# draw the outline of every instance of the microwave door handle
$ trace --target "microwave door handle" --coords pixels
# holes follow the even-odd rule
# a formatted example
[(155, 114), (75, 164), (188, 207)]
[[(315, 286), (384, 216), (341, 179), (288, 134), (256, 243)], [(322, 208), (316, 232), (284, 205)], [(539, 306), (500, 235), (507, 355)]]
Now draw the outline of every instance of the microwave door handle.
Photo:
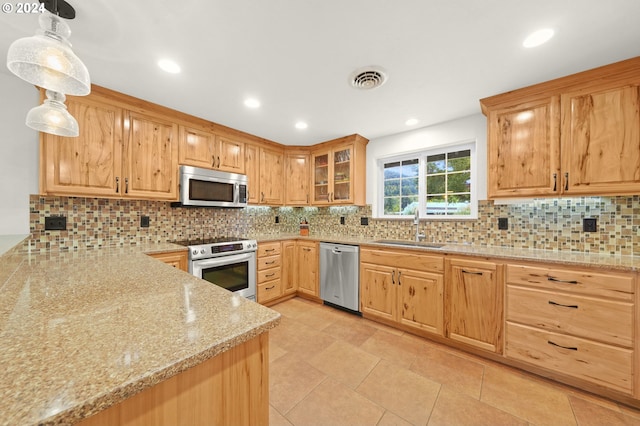
[(234, 186), (234, 203), (237, 204), (239, 203), (239, 183), (235, 183)]

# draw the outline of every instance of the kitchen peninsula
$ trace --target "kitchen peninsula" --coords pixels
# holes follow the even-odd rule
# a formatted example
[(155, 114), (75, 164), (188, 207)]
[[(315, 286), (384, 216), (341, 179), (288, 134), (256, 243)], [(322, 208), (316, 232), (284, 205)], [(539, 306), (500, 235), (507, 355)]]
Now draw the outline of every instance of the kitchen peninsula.
[(170, 424), (198, 424), (200, 414), (210, 423), (268, 424), (268, 331), (279, 323), (280, 315), (276, 312), (222, 290), (146, 255), (181, 249), (171, 243), (150, 245), (36, 254), (17, 248), (0, 257), (0, 286), (3, 294), (0, 306), (0, 362), (4, 369), (0, 383), (0, 424), (109, 424), (134, 420), (144, 423), (152, 419)]

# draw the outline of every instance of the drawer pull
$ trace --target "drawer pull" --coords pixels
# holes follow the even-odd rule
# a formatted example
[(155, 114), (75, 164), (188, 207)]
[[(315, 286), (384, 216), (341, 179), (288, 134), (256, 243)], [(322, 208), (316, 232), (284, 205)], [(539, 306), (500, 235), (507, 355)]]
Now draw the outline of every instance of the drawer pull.
[(555, 306), (570, 308), (574, 309), (578, 309), (578, 305), (570, 305), (562, 304), (552, 301), (548, 301), (548, 304)]
[(268, 262), (265, 262), (266, 265), (270, 265), (276, 263), (276, 261), (272, 261)]
[(579, 284), (579, 282), (574, 280), (563, 280), (555, 278), (550, 276), (550, 277), (547, 278), (548, 281), (551, 281), (560, 283), (575, 284)]
[(303, 250), (308, 252), (311, 251), (311, 248), (303, 248)]
[[(266, 273), (265, 278), (267, 277), (271, 277), (275, 275), (275, 273), (270, 273), (272, 274), (267, 274)], [(576, 307), (577, 309), (577, 306)]]
[(275, 288), (275, 284), (274, 286), (266, 287), (265, 290), (270, 290), (274, 288)]
[(401, 283), (401, 271), (399, 271), (398, 274), (398, 284), (400, 287)]
[(395, 270), (393, 270), (392, 273), (392, 284), (395, 284)]
[(483, 272), (468, 271), (463, 269), (462, 272), (462, 273), (466, 274), (479, 275), (483, 275)]
[(579, 349), (576, 347), (569, 347), (560, 345), (553, 342), (549, 340), (548, 339), (548, 344), (564, 349), (576, 351)]
[(269, 252), (277, 250), (274, 248), (270, 248), (272, 249), (265, 249), (266, 252)]

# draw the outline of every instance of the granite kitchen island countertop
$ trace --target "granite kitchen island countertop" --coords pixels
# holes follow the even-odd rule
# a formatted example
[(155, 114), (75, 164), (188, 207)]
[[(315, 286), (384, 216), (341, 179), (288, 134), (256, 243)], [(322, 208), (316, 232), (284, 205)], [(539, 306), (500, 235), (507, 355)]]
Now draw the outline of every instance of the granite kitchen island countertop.
[(182, 249), (174, 244), (150, 244), (150, 245), (31, 255), (17, 250), (10, 251), (0, 258), (0, 364), (3, 370), (0, 380), (0, 424), (69, 424), (91, 415), (271, 329), (279, 323), (280, 314), (185, 273), (144, 254)]

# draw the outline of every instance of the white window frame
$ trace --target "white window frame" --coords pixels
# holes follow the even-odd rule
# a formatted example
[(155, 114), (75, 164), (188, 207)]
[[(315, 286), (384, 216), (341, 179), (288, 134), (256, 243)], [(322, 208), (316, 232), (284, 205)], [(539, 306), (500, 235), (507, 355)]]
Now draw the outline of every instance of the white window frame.
[[(419, 159), (419, 196), (418, 194), (420, 219), (425, 220), (474, 220), (478, 218), (478, 184), (477, 180), (478, 172), (476, 142), (475, 140), (461, 143), (442, 145), (435, 147), (431, 147), (423, 150), (407, 152), (390, 156), (377, 158), (377, 184), (378, 190), (376, 196), (376, 201), (377, 205), (376, 212), (376, 217), (380, 219), (414, 219), (414, 215), (384, 215), (384, 164), (397, 161), (404, 161), (417, 158)], [(470, 190), (470, 207), (471, 211), (469, 215), (426, 215), (426, 160), (427, 156), (443, 154), (463, 150), (469, 150), (471, 158), (470, 164), (471, 166), (470, 177), (471, 181)]]

